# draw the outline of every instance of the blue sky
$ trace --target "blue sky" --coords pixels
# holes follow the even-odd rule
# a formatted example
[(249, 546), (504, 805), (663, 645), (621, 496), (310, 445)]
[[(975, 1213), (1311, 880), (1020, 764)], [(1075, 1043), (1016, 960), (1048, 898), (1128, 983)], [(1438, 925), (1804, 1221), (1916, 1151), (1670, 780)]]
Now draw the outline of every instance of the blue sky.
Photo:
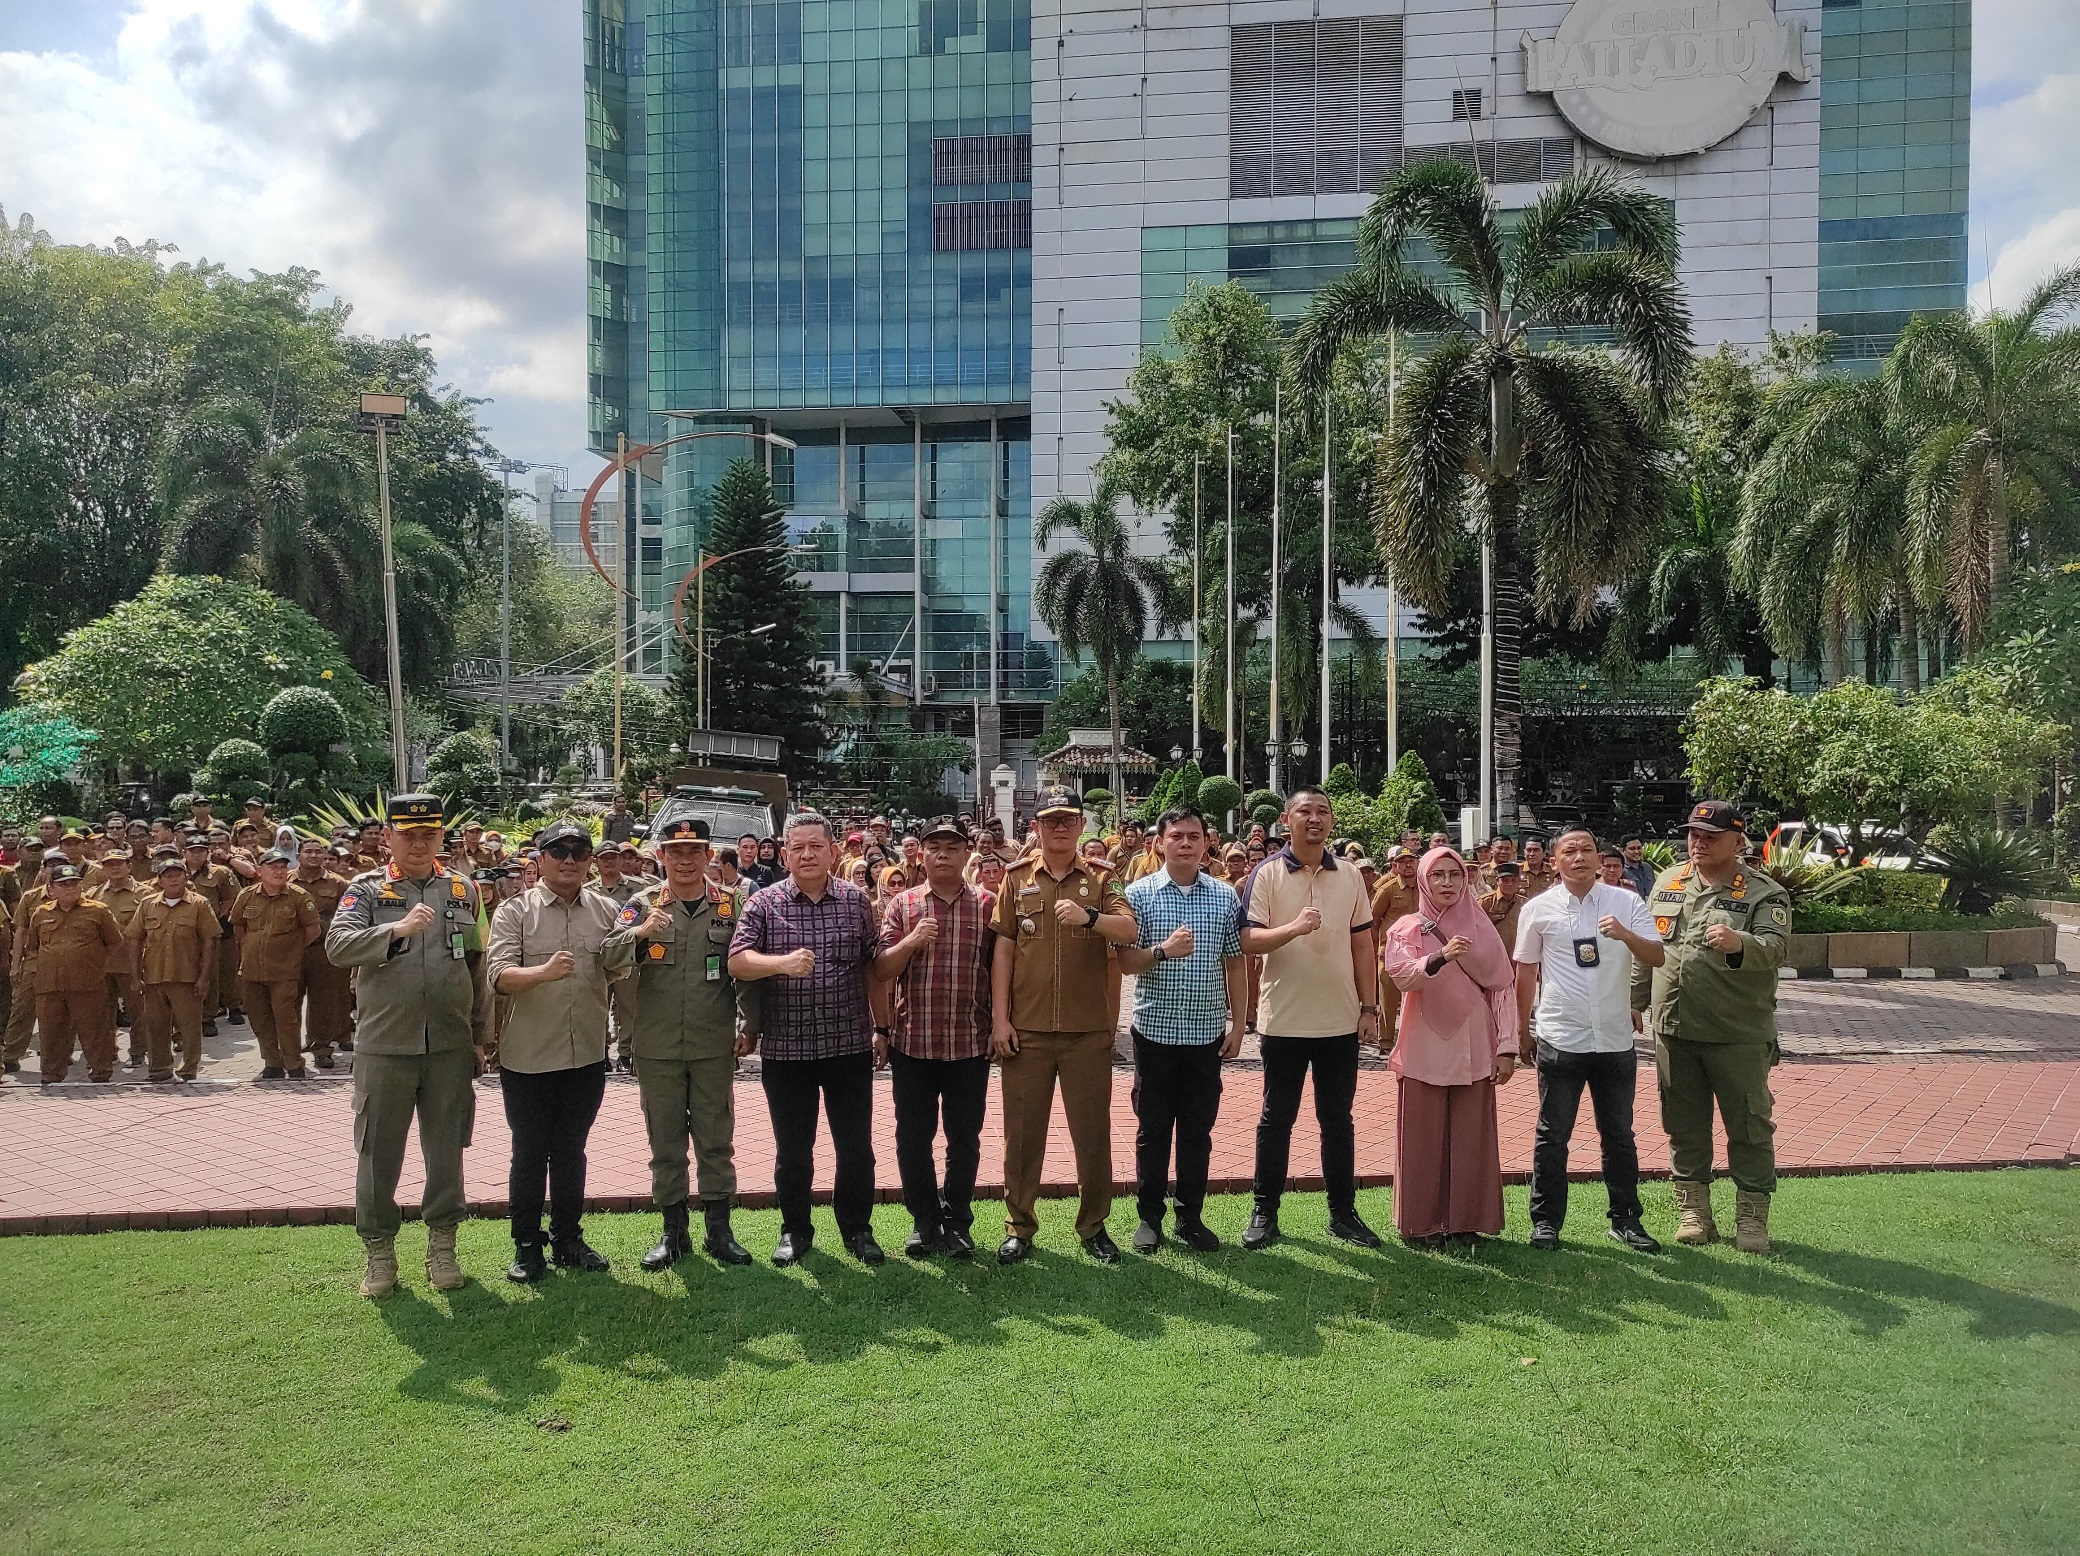
[[(569, 464), (577, 475), (597, 467), (584, 452), (583, 189), (578, 0), (0, 0), (0, 205), (12, 220), (25, 210), (63, 242), (156, 238), (238, 270), (309, 265), (353, 303), (358, 328), (430, 335), (448, 380), (490, 400), (484, 419), (509, 454)], [(2080, 0), (1979, 0), (1975, 8), (1972, 269), (1975, 301), (2015, 302), (2033, 281), (2080, 250)]]

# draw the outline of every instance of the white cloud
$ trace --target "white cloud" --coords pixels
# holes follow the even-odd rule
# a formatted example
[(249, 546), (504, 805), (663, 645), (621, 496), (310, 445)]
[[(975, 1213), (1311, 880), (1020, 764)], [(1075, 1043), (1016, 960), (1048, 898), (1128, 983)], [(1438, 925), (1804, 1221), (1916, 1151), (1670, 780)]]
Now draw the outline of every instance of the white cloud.
[(2080, 165), (2073, 154), (2080, 145), (2080, 7), (2071, 0), (1979, 0), (1973, 15), (1973, 105), (1970, 248), (1973, 307), (1983, 308), (1989, 299), (2010, 307), (2050, 270), (2080, 259)]
[(1975, 313), (1995, 306), (2011, 309), (2021, 303), (2031, 289), (2055, 270), (2080, 260), (2080, 205), (2047, 218), (2001, 248), (1993, 262), (1989, 275), (1972, 288), (1971, 305)]
[(583, 160), (578, 16), (575, 5), (510, 0), (133, 0), (111, 53), (0, 52), (0, 202), (66, 241), (157, 238), (240, 271), (309, 266), (353, 305), (359, 330), (429, 335), (444, 375), (466, 392), (497, 397), (483, 413), (496, 438), (514, 454), (572, 460), (584, 442)]

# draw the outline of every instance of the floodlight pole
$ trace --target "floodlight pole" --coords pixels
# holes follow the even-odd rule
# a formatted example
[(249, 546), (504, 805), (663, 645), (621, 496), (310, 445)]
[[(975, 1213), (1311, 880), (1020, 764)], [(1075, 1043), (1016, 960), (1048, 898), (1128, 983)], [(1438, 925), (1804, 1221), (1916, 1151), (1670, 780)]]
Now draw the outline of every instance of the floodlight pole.
[(384, 393), (366, 393), (361, 396), (357, 427), (376, 436), (380, 530), (393, 765), (393, 793), (402, 792), (409, 787), (408, 762), (405, 735), (396, 581), (386, 437), (393, 431), (402, 431), (407, 407), (406, 396)]

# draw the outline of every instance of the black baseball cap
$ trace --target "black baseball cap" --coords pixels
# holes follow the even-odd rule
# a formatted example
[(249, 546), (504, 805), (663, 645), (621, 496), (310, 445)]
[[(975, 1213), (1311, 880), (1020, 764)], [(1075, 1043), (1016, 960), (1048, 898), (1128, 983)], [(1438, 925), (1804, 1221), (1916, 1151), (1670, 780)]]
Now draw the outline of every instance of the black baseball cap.
[(580, 845), (588, 853), (593, 850), (594, 841), (588, 828), (571, 821), (560, 821), (543, 828), (534, 839), (537, 849), (544, 851), (559, 845)]
[(1505, 877), (1516, 878), (1520, 876), (1521, 872), (1520, 866), (1514, 861), (1504, 861), (1495, 866), (1495, 871), (1498, 878)]
[(1084, 809), (1081, 798), (1072, 789), (1062, 785), (1056, 785), (1042, 791), (1034, 814), (1036, 819), (1054, 815), (1068, 814), (1081, 817)]
[(402, 830), (429, 828), (437, 828), (443, 825), (442, 801), (438, 795), (425, 793), (391, 795), (385, 807), (385, 818), (389, 826)]
[(65, 882), (79, 882), (83, 877), (83, 872), (74, 866), (67, 864), (53, 867), (50, 873), (50, 884)]
[(674, 843), (709, 842), (711, 835), (710, 823), (693, 817), (680, 817), (665, 823), (652, 840), (660, 846)]
[(950, 836), (966, 844), (971, 841), (968, 830), (961, 820), (951, 815), (941, 815), (926, 823), (920, 831), (920, 841), (929, 841), (936, 837)]
[(279, 863), (290, 866), (296, 862), (295, 858), (287, 851), (277, 848), (271, 848), (262, 853), (257, 860), (259, 864)]
[(1684, 820), (1684, 830), (1713, 834), (1745, 831), (1746, 824), (1737, 807), (1729, 802), (1718, 800), (1704, 800), (1694, 805)]

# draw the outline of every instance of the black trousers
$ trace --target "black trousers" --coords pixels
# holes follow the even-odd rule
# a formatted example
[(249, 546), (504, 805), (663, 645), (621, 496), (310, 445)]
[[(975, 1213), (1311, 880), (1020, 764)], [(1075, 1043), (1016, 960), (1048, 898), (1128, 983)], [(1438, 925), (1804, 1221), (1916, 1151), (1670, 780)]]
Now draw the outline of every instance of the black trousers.
[[(980, 1139), (989, 1088), (990, 1061), (987, 1055), (961, 1060), (919, 1059), (890, 1049), (888, 1060), (892, 1075), (897, 1160), (904, 1202), (916, 1229), (929, 1235), (936, 1229), (970, 1230), (973, 1219), (971, 1203), (980, 1160)], [(946, 1142), (943, 1184), (938, 1175), (932, 1146), (943, 1123)]]
[(607, 1066), (605, 1060), (581, 1067), (534, 1073), (500, 1069), (500, 1086), (512, 1142), (509, 1194), (512, 1233), (516, 1244), (540, 1244), (546, 1180), (552, 1241), (579, 1237), (585, 1196), (587, 1140), (602, 1103)]
[(1353, 1034), (1315, 1038), (1261, 1037), (1264, 1084), (1263, 1108), (1256, 1134), (1255, 1195), (1257, 1207), (1275, 1213), (1286, 1186), (1292, 1127), (1298, 1115), (1303, 1082), (1312, 1067), (1315, 1111), (1321, 1142), (1322, 1171), (1331, 1215), (1355, 1209), (1355, 1151), (1353, 1107), (1358, 1075), (1359, 1039)]
[(1137, 1119), (1136, 1148), (1137, 1209), (1141, 1220), (1160, 1226), (1170, 1185), (1170, 1160), (1174, 1135), (1176, 1164), (1175, 1199), (1178, 1222), (1187, 1226), (1200, 1220), (1207, 1186), (1212, 1134), (1223, 1089), (1219, 1042), (1188, 1044), (1156, 1043), (1135, 1030), (1132, 1035), (1135, 1068), (1131, 1099)]
[(832, 1203), (840, 1235), (849, 1236), (869, 1230), (875, 1187), (875, 1159), (872, 1140), (873, 1058), (870, 1051), (815, 1060), (762, 1060), (761, 1071), (775, 1142), (774, 1182), (784, 1231), (804, 1238), (812, 1234), (811, 1214), (814, 1155), (819, 1099), (828, 1122), (836, 1159)]
[(1600, 1145), (1611, 1220), (1636, 1219), (1643, 1213), (1638, 1191), (1639, 1165), (1633, 1125), (1637, 1056), (1634, 1050), (1583, 1053), (1560, 1050), (1541, 1040), (1536, 1051), (1539, 1101), (1530, 1196), (1531, 1222), (1563, 1226), (1568, 1202), (1567, 1157), (1583, 1089), (1589, 1089)]

